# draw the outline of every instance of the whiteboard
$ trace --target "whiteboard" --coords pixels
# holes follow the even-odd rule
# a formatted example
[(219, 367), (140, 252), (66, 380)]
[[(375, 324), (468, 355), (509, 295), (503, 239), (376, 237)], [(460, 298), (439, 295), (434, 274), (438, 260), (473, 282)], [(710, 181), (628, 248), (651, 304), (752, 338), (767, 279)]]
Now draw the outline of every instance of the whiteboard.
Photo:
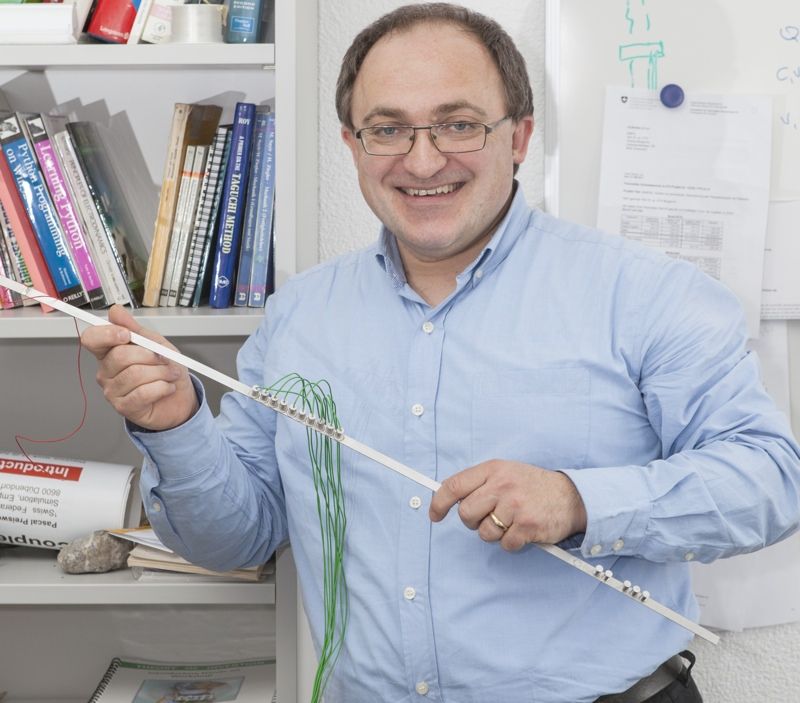
[(772, 96), (774, 104), (771, 199), (800, 199), (800, 3), (796, 0), (606, 0), (549, 0), (547, 70), (549, 107), (547, 115), (546, 207), (566, 219), (589, 225), (595, 225), (605, 89), (610, 85), (658, 89), (671, 82), (680, 85), (687, 95), (693, 92)]

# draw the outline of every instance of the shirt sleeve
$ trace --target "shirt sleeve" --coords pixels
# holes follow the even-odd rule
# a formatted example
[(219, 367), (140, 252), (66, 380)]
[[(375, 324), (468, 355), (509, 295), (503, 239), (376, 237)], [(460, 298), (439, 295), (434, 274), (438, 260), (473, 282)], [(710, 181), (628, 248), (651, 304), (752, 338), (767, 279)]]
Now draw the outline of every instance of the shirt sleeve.
[[(223, 570), (262, 563), (288, 538), (285, 502), (274, 449), (275, 412), (238, 393), (228, 393), (222, 398), (220, 414), (215, 420), (207, 403), (201, 382), (193, 378), (200, 403), (200, 410), (181, 426), (163, 432), (146, 432), (128, 424), (129, 435), (145, 458), (140, 484), (145, 509), (152, 526), (165, 545), (188, 560), (208, 568)], [(266, 335), (262, 326), (240, 350), (237, 360), (239, 379), (249, 385), (262, 384), (263, 349)]]
[(755, 550), (788, 536), (797, 529), (800, 476), (800, 451), (785, 416), (777, 409), (760, 382), (757, 356), (745, 348), (747, 333), (740, 305), (729, 290), (692, 266), (670, 266), (650, 290), (647, 322), (639, 334), (638, 383), (649, 420), (661, 443), (661, 457), (644, 465), (628, 465), (564, 471), (576, 486), (586, 506), (588, 523), (579, 551), (585, 556), (628, 555), (659, 562), (699, 560), (705, 562)]

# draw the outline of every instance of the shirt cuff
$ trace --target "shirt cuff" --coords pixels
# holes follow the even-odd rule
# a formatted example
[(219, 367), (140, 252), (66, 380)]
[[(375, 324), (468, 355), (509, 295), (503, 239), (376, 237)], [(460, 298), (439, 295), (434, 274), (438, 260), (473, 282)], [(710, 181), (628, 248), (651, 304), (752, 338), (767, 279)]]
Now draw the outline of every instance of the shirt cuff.
[[(641, 467), (634, 466), (560, 470), (573, 482), (583, 501), (587, 516), (586, 530), (579, 545), (572, 542), (569, 547), (579, 547), (583, 557), (627, 556), (639, 555), (651, 511), (651, 503), (649, 492), (641, 474)], [(571, 542), (577, 535), (565, 541)]]

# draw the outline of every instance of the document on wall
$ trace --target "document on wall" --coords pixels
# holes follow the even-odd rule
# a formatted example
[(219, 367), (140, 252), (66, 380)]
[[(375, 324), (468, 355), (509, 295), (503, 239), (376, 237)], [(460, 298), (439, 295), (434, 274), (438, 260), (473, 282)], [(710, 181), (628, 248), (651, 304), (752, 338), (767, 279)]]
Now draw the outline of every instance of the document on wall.
[(732, 289), (744, 307), (751, 337), (758, 336), (769, 189), (772, 119), (772, 100), (765, 96), (687, 95), (679, 108), (664, 107), (655, 91), (610, 86), (606, 93), (597, 227), (648, 244), (671, 256), (688, 260)]
[[(705, 626), (733, 631), (800, 621), (800, 605), (796, 599), (797, 584), (800, 580), (800, 534), (796, 534), (784, 541), (753, 553), (720, 560), (707, 564), (692, 564), (693, 589), (701, 609), (700, 622)], [(761, 321), (761, 333), (758, 340), (751, 340), (748, 347), (759, 354), (762, 382), (780, 410), (788, 417), (790, 412), (788, 338), (787, 322), (780, 320)]]
[(800, 319), (800, 278), (797, 274), (797, 266), (800, 261), (800, 201), (791, 200), (770, 202), (765, 248), (762, 290), (761, 313), (762, 319)]

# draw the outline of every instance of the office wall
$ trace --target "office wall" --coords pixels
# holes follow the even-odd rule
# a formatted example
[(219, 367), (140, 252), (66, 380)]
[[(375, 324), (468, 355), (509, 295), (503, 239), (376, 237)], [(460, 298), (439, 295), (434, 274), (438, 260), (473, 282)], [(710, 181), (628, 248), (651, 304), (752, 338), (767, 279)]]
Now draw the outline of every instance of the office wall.
[[(357, 31), (374, 18), (404, 3), (389, 0), (340, 0), (336, 3), (320, 2), (319, 15), (320, 193), (320, 258), (325, 259), (373, 241), (377, 231), (377, 222), (360, 197), (357, 182), (349, 153), (341, 141), (334, 105), (334, 88), (341, 57)], [(717, 648), (700, 641), (693, 646), (700, 657), (696, 672), (707, 703), (750, 703), (754, 701), (781, 703), (797, 700), (800, 670), (793, 652), (800, 651), (800, 623), (735, 633), (723, 633), (723, 642)], [(543, 118), (545, 101), (544, 80), (545, 33), (544, 12), (545, 0), (507, 0), (499, 2), (468, 0), (465, 5), (494, 16), (505, 26), (519, 44), (528, 63), (535, 90), (537, 128), (527, 162), (520, 171), (520, 179), (531, 205), (543, 202), (544, 178)], [(800, 348), (800, 332), (793, 328), (790, 332), (790, 344), (796, 349)], [(793, 378), (800, 378), (800, 370), (794, 361)], [(306, 642), (307, 658), (310, 649)]]

